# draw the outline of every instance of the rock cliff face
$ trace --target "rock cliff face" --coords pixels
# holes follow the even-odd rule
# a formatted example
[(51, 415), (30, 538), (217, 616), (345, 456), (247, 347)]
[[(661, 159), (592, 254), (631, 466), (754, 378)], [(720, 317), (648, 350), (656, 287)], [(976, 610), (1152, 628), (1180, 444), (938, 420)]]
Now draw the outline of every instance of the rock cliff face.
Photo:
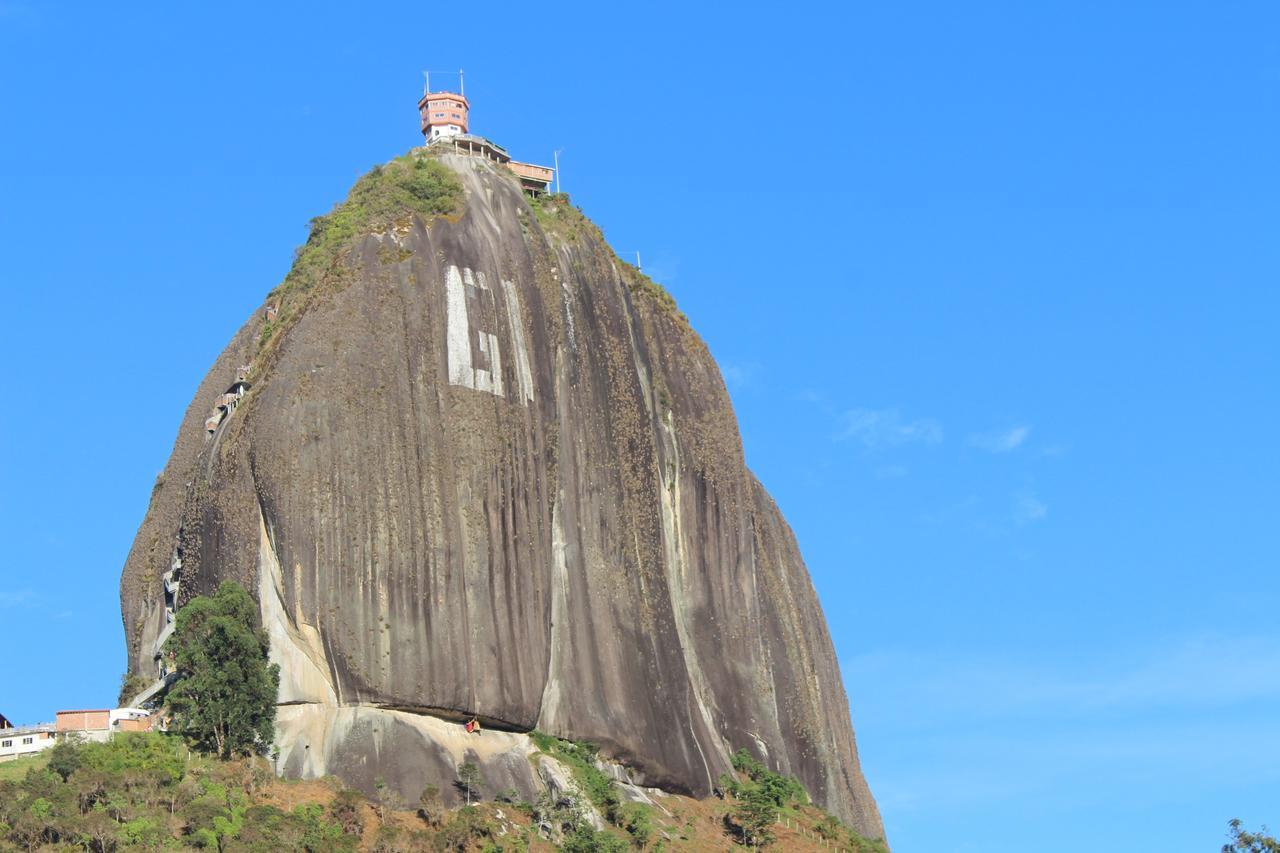
[[(413, 800), (427, 781), (450, 781), (459, 760), (479, 760), (493, 787), (535, 787), (521, 734), (532, 729), (596, 743), (640, 784), (708, 795), (734, 749), (745, 745), (777, 770), (797, 776), (817, 801), (869, 836), (883, 834), (876, 806), (861, 773), (841, 678), (820, 608), (790, 529), (746, 465), (729, 397), (707, 348), (660, 290), (614, 256), (597, 230), (566, 205), (544, 202), (533, 208), (506, 170), (482, 160), (446, 154), (438, 159), (461, 181), (465, 201), (456, 216), (404, 214), (349, 236), (338, 259), (339, 283), (300, 299), (286, 290), (270, 299), (290, 323), (256, 312), (217, 360), (189, 407), (122, 576), (122, 604), (131, 670), (154, 678), (167, 610), (229, 578), (256, 592), (282, 674), (279, 744), (286, 773), (337, 773), (369, 789), (378, 776)], [(205, 417), (247, 365), (247, 391), (209, 431)], [(473, 716), (498, 733), (467, 737), (457, 722)]]

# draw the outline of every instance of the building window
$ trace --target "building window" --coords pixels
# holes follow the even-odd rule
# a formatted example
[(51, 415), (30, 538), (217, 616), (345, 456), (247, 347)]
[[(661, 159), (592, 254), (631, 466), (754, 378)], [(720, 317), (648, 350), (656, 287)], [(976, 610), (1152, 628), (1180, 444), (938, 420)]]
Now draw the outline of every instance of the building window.
[(22, 743), (25, 745), (32, 744), (33, 742), (33, 738), (31, 737), (24, 737)]
[(434, 116), (436, 118), (443, 118), (445, 117), (445, 113), (435, 113)]
[(0, 742), (0, 748), (6, 748), (11, 747), (13, 743), (12, 740), (5, 740)]

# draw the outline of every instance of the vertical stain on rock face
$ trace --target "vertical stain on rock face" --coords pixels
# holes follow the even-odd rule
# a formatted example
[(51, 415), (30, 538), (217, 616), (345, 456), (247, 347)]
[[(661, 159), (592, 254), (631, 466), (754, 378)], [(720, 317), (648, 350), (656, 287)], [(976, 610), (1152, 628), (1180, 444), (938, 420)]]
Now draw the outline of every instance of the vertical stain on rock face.
[[(877, 809), (859, 769), (846, 698), (823, 616), (790, 530), (746, 466), (727, 392), (709, 352), (662, 290), (616, 259), (596, 229), (565, 204), (529, 204), (514, 181), (484, 161), (446, 155), (466, 194), (462, 215), (425, 221), (414, 211), (347, 238), (333, 268), (342, 286), (316, 287), (283, 327), (256, 313), (215, 364), (191, 405), (124, 570), (121, 597), (132, 671), (152, 676), (168, 560), (182, 548), (184, 598), (234, 577), (258, 593), (274, 656), (282, 663), (281, 765), (287, 772), (401, 780), (411, 798), (429, 775), (451, 776), (457, 723), (473, 716), (511, 733), (534, 729), (600, 744), (602, 753), (627, 763), (639, 783), (705, 795), (742, 745), (803, 782), (815, 799), (868, 835), (882, 835)], [(204, 425), (209, 402), (247, 364), (254, 364), (250, 389), (210, 436)], [(494, 753), (485, 769), (503, 778), (531, 765)]]

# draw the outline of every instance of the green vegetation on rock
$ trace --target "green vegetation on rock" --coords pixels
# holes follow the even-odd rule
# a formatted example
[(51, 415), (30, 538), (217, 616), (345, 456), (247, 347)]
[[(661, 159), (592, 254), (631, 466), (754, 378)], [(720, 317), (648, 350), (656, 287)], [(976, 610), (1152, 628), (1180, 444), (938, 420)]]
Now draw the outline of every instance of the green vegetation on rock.
[(597, 767), (598, 748), (591, 744), (560, 739), (535, 730), (529, 734), (540, 751), (567, 766), (581, 792), (604, 816), (609, 822), (625, 832), (626, 836), (617, 835), (611, 830), (595, 830), (572, 803), (555, 803), (545, 800), (533, 806), (533, 812), (543, 820), (561, 829), (564, 834), (561, 849), (583, 853), (621, 851), (633, 846), (643, 850), (653, 833), (653, 818), (650, 807), (641, 803), (623, 803), (619, 788), (612, 778)]
[(615, 781), (596, 766), (597, 748), (593, 744), (563, 740), (534, 730), (530, 736), (542, 752), (555, 758), (568, 766), (582, 792), (604, 815), (612, 823), (619, 823), (621, 800)]
[(526, 194), (526, 199), (538, 222), (545, 233), (559, 237), (568, 242), (575, 241), (582, 236), (597, 230), (577, 206), (573, 205), (567, 193), (548, 193), (539, 195)]
[(687, 323), (687, 318), (678, 308), (675, 300), (665, 288), (635, 267), (628, 263), (620, 262), (620, 270), (625, 284), (633, 294), (645, 296), (651, 300), (661, 311), (679, 318)]
[(462, 184), (453, 172), (433, 158), (411, 153), (373, 169), (358, 180), (344, 201), (327, 214), (314, 217), (306, 244), (299, 249), (292, 267), (282, 284), (270, 293), (270, 297), (277, 302), (278, 313), (275, 320), (264, 325), (260, 342), (265, 347), (298, 318), (318, 294), (344, 287), (350, 273), (344, 264), (345, 255), (356, 239), (365, 234), (399, 225), (407, 225), (415, 215), (427, 222), (438, 216), (459, 214), (463, 203)]
[(784, 814), (789, 818), (799, 819), (817, 814), (819, 818), (812, 828), (818, 837), (833, 844), (847, 844), (858, 853), (887, 853), (888, 849), (882, 839), (868, 839), (845, 826), (835, 817), (811, 806), (809, 795), (797, 780), (769, 769), (744, 748), (733, 754), (731, 761), (737, 775), (724, 774), (719, 781), (725, 796), (733, 800), (734, 806), (727, 819), (735, 831), (739, 843), (761, 850), (776, 841), (773, 828)]
[[(803, 805), (809, 803), (809, 796), (801, 784), (793, 778), (771, 771), (756, 759), (744, 748), (737, 751), (731, 759), (734, 769), (745, 776), (761, 790), (776, 807), (780, 808), (792, 802), (796, 802)], [(731, 784), (741, 787), (740, 783), (734, 782)]]
[(121, 685), (118, 696), (118, 704), (122, 707), (126, 706), (131, 700), (149, 686), (148, 679), (139, 673), (125, 672), (121, 678)]
[(593, 829), (589, 824), (579, 823), (572, 832), (565, 836), (559, 848), (566, 853), (624, 853), (628, 848), (628, 844), (623, 839), (611, 834)]
[[(544, 233), (557, 237), (567, 243), (577, 242), (583, 235), (594, 235), (604, 247), (608, 244), (599, 228), (576, 206), (572, 204), (567, 193), (550, 193), (536, 196), (527, 194), (526, 199)], [(660, 285), (631, 264), (614, 256), (617, 266), (627, 288), (634, 294), (646, 296), (661, 310), (687, 321), (682, 312), (679, 312), (674, 298)]]

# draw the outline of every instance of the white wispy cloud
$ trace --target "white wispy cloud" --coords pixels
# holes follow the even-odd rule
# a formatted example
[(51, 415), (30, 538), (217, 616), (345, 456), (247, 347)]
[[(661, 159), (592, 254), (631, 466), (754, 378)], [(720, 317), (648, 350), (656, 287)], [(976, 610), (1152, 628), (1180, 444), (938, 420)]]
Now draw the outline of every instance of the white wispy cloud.
[(0, 591), (0, 609), (6, 608), (29, 607), (36, 603), (36, 596), (33, 590), (25, 589), (20, 589), (18, 590)]
[(1028, 524), (1040, 521), (1047, 517), (1049, 507), (1032, 493), (1023, 493), (1015, 496), (1013, 515), (1015, 522), (1020, 525)]
[[(659, 250), (650, 256), (641, 258), (643, 272), (656, 282), (671, 284), (677, 281), (681, 264), (679, 256), (667, 250)], [(623, 256), (626, 260), (634, 262), (636, 253), (630, 252)]]
[(754, 365), (731, 363), (724, 363), (721, 367), (721, 372), (727, 386), (734, 390), (740, 390), (749, 386), (753, 383), (755, 372)]
[(931, 418), (905, 419), (896, 408), (877, 410), (859, 408), (844, 412), (842, 430), (837, 435), (837, 439), (857, 441), (870, 449), (892, 447), (910, 444), (937, 444), (943, 440), (943, 429), (939, 422)]
[[(910, 726), (959, 719), (984, 720), (1018, 717), (1046, 720), (1050, 717), (1091, 717), (1101, 712), (1151, 710), (1174, 707), (1198, 708), (1280, 700), (1280, 636), (1249, 636), (1191, 635), (1146, 647), (1098, 652), (1088, 657), (1064, 659), (1030, 659), (1024, 656), (888, 650), (852, 657), (844, 667), (848, 681), (891, 694), (895, 722)], [(908, 718), (901, 715), (904, 709), (912, 709)]]
[(968, 440), (969, 444), (992, 453), (1006, 453), (1015, 450), (1021, 446), (1029, 436), (1031, 431), (1030, 427), (1025, 425), (1013, 425), (1015, 426), (970, 435)]
[(876, 795), (893, 810), (991, 808), (1002, 800), (1023, 798), (1032, 790), (1087, 799), (1087, 778), (1127, 779), (1137, 789), (1169, 776), (1256, 784), (1276, 778), (1273, 763), (1280, 737), (1267, 710), (1280, 701), (1280, 636), (1199, 635), (1174, 638), (1142, 647), (1039, 659), (1024, 655), (890, 650), (854, 657), (842, 667), (850, 692), (868, 697), (853, 707), (860, 732), (875, 731), (892, 746)]

